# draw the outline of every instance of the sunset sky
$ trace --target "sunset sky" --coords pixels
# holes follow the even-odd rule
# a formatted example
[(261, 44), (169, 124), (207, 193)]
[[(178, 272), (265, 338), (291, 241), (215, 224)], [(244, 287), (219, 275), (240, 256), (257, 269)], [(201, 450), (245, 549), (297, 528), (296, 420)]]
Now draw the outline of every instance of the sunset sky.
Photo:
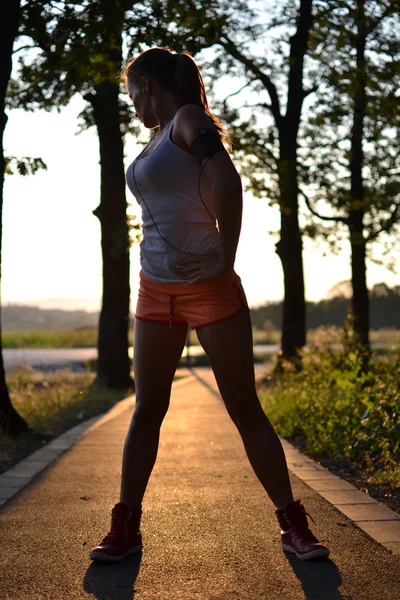
[[(69, 105), (59, 113), (31, 112), (16, 110), (10, 112), (4, 140), (5, 155), (40, 157), (47, 163), (48, 170), (29, 177), (6, 176), (4, 204), (2, 303), (34, 304), (41, 300), (57, 298), (71, 298), (70, 308), (98, 309), (100, 305), (101, 283), (100, 223), (91, 211), (99, 204), (100, 177), (98, 139), (94, 128), (77, 136), (77, 117), (85, 102), (76, 95)], [(276, 240), (268, 233), (279, 228), (279, 209), (268, 207), (265, 200), (256, 199), (246, 192), (244, 200), (243, 227), (237, 255), (236, 269), (241, 278), (251, 306), (263, 304), (268, 300), (280, 300), (283, 294), (283, 281), (281, 265), (274, 247)], [(307, 300), (320, 300), (338, 281), (350, 279), (349, 249), (347, 243), (340, 255), (323, 257), (321, 249), (305, 238), (304, 262)], [(384, 267), (368, 264), (368, 285), (383, 281), (390, 285), (399, 284), (400, 276), (388, 272)], [(132, 311), (135, 307), (139, 270), (139, 248), (135, 245), (131, 251)], [(126, 168), (139, 152), (134, 137), (128, 135), (125, 148)], [(127, 188), (127, 197), (136, 212), (136, 201)], [(400, 266), (400, 253), (396, 253), (396, 261)], [(373, 253), (379, 257), (379, 246)], [(52, 306), (60, 305), (58, 301), (53, 301)]]

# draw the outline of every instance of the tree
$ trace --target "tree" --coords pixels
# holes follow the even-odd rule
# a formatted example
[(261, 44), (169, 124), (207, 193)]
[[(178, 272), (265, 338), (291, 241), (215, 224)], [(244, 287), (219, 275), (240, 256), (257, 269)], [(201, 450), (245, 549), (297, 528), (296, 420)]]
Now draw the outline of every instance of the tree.
[[(3, 5), (3, 17), (0, 23), (0, 287), (1, 285), (2, 233), (3, 197), (4, 181), (4, 177), (6, 166), (6, 161), (4, 156), (3, 139), (4, 132), (7, 121), (7, 116), (5, 112), (5, 100), (12, 67), (12, 54), (14, 41), (17, 35), (20, 6), (20, 0), (6, 0)], [(0, 428), (4, 431), (11, 433), (18, 433), (28, 429), (28, 425), (12, 406), (6, 382), (2, 348), (1, 323), (1, 311), (0, 313)]]
[[(368, 247), (384, 233), (393, 232), (400, 221), (400, 154), (399, 149), (400, 113), (398, 109), (400, 77), (399, 42), (400, 2), (380, 0), (340, 0), (320, 3), (312, 38), (313, 56), (317, 62), (322, 83), (317, 92), (317, 102), (312, 108), (305, 139), (303, 181), (310, 189), (301, 191), (313, 216), (334, 223), (334, 227), (313, 227), (314, 235), (321, 234), (333, 244), (347, 229), (351, 247), (352, 289), (352, 310), (355, 329), (368, 354), (370, 348), (369, 339), (370, 316), (369, 298), (366, 280), (366, 262)], [(334, 209), (330, 214), (321, 214), (321, 208), (328, 205)]]
[[(246, 88), (261, 97), (265, 93), (269, 99), (266, 103), (259, 99), (251, 107), (256, 107), (263, 116), (267, 115), (272, 118), (272, 125), (267, 132), (256, 130), (256, 117), (250, 118), (248, 122), (243, 121), (240, 112), (231, 109), (226, 101), (223, 117), (230, 125), (233, 141), (233, 154), (240, 162), (243, 174), (249, 177), (251, 191), (265, 196), (271, 190), (264, 177), (251, 177), (257, 169), (265, 175), (274, 177), (277, 189), (273, 196), (279, 205), (281, 216), (280, 240), (277, 245), (277, 252), (281, 260), (284, 274), (285, 292), (283, 307), (282, 344), (282, 356), (286, 359), (294, 359), (297, 355), (297, 350), (304, 346), (306, 333), (304, 280), (302, 256), (302, 240), (298, 217), (298, 159), (297, 155), (298, 135), (304, 99), (313, 91), (312, 87), (305, 89), (303, 82), (304, 63), (307, 51), (309, 35), (313, 20), (312, 10), (313, 0), (301, 0), (296, 8), (293, 2), (276, 2), (275, 8), (269, 1), (267, 9), (263, 1), (261, 16), (263, 21), (268, 10), (269, 21), (266, 25), (261, 22), (254, 2), (251, 9), (247, 3), (237, 2), (215, 2), (199, 3), (194, 0), (184, 3), (177, 1), (163, 3), (173, 31), (177, 23), (180, 32), (189, 37), (204, 40), (203, 47), (212, 46), (216, 55), (210, 62), (213, 81), (226, 74), (244, 78), (246, 82), (239, 92)], [(290, 34), (285, 41), (289, 48), (289, 54), (282, 50), (283, 41), (276, 39), (272, 46), (273, 53), (266, 58), (265, 37), (283, 25)], [(283, 83), (282, 72), (287, 76), (287, 84)], [(258, 165), (254, 165), (254, 159), (258, 160)], [(286, 101), (286, 110), (282, 107)]]
[(14, 82), (11, 88), (11, 106), (33, 110), (37, 108), (48, 110), (66, 105), (75, 93), (81, 93), (87, 104), (81, 115), (81, 130), (95, 125), (99, 136), (101, 175), (100, 204), (94, 212), (101, 224), (101, 243), (103, 263), (103, 292), (99, 328), (98, 353), (98, 381), (110, 387), (118, 388), (132, 385), (128, 352), (129, 305), (130, 297), (129, 272), (129, 225), (126, 213), (125, 178), (123, 162), (123, 136), (131, 127), (132, 113), (127, 104), (120, 97), (121, 90), (119, 76), (122, 65), (123, 32), (127, 25), (127, 11), (132, 10), (132, 1), (106, 0), (67, 2), (44, 2), (33, 0), (22, 4), (21, 34), (34, 42), (27, 47), (38, 49), (35, 57), (25, 54), (20, 59), (19, 80)]
[[(244, 173), (248, 176), (252, 192), (260, 196), (269, 195), (279, 206), (281, 218), (280, 239), (276, 247), (283, 268), (284, 280), (284, 293), (282, 331), (282, 358), (292, 360), (296, 358), (298, 350), (306, 344), (306, 314), (302, 252), (302, 235), (299, 224), (298, 183), (298, 137), (304, 100), (315, 88), (311, 86), (305, 89), (304, 70), (310, 32), (313, 22), (313, 0), (301, 0), (296, 8), (291, 2), (272, 11), (273, 17), (267, 27), (268, 32), (285, 25), (286, 31), (285, 41), (275, 38), (272, 45), (273, 53), (270, 57), (259, 56), (259, 45), (254, 48), (257, 53), (252, 54), (249, 42), (238, 44), (227, 31), (221, 30), (218, 43), (232, 59), (243, 66), (248, 86), (260, 95), (267, 93), (269, 101), (265, 102), (260, 99), (251, 106), (261, 112), (265, 121), (265, 115), (270, 115), (270, 126), (259, 125), (260, 121), (254, 113), (247, 122), (241, 119), (238, 111), (230, 111), (226, 102), (226, 115), (232, 126), (234, 141), (234, 151), (241, 161)], [(286, 83), (282, 82), (281, 72), (286, 73)], [(283, 45), (288, 45), (289, 53), (283, 50)]]

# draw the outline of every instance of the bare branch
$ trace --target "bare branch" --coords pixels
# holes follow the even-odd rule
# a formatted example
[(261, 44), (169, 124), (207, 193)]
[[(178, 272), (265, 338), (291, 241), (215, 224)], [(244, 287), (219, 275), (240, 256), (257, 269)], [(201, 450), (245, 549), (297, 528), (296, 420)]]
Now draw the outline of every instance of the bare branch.
[(311, 213), (318, 218), (322, 220), (329, 221), (339, 222), (347, 224), (348, 223), (348, 219), (343, 217), (325, 216), (318, 213), (312, 208), (310, 201), (307, 195), (306, 195), (304, 191), (299, 188), (297, 189), (304, 198), (307, 206)]
[(237, 45), (226, 36), (222, 36), (219, 41), (220, 45), (232, 56), (238, 60), (258, 79), (263, 83), (267, 90), (271, 99), (271, 110), (278, 128), (281, 126), (282, 118), (280, 107), (279, 99), (276, 87), (268, 75), (261, 70), (254, 61), (247, 57), (238, 49)]
[(40, 48), (40, 46), (38, 45), (25, 45), (13, 50), (12, 55), (13, 53), (13, 55), (23, 50), (30, 49)]
[[(58, 10), (61, 14), (63, 13), (63, 9), (56, 5), (56, 3), (52, 2), (50, 2), (51, 8), (54, 9)], [(69, 3), (63, 2), (65, 3), (59, 2), (58, 3), (63, 3), (66, 7), (68, 4)]]
[(303, 91), (303, 98), (305, 98), (309, 95), (317, 91), (318, 90), (318, 86), (313, 86), (313, 87), (307, 90), (305, 88)]
[(230, 94), (224, 98), (223, 103), (226, 104), (226, 101), (230, 98), (241, 93), (244, 89), (250, 85), (254, 80), (252, 80), (254, 79), (250, 80), (245, 84), (238, 90), (237, 91)]
[(272, 111), (272, 105), (266, 103), (262, 103), (248, 104), (247, 103), (238, 107), (238, 109), (248, 108), (252, 108), (255, 107), (267, 109), (271, 111)]

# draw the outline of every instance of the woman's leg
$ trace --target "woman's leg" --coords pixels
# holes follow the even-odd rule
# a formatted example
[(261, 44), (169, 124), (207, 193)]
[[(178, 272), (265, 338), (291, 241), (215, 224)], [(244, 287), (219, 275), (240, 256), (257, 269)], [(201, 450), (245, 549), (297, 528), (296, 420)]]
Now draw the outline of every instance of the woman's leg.
[(248, 457), (255, 473), (276, 507), (281, 508), (293, 500), (292, 492), (283, 448), (277, 435), (261, 407), (256, 391), (254, 373), (252, 333), (250, 315), (244, 310), (225, 322), (197, 329), (198, 338), (210, 361), (220, 392), (228, 411), (240, 434)]
[(181, 356), (186, 339), (187, 325), (175, 325), (171, 327), (136, 320), (134, 334), (134, 373), (136, 389), (136, 406), (125, 442), (123, 456), (120, 501), (131, 508), (139, 508), (152, 470), (156, 459), (158, 448), (160, 427), (169, 405), (171, 387), (177, 365)]

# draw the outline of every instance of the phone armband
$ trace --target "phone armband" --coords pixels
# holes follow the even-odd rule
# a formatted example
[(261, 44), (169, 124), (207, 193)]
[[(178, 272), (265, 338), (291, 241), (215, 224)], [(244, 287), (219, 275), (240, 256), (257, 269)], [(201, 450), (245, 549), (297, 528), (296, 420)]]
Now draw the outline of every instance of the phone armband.
[(191, 145), (191, 151), (200, 163), (202, 165), (205, 158), (210, 159), (217, 153), (225, 150), (225, 148), (221, 141), (219, 134), (217, 132), (210, 129), (201, 129)]

